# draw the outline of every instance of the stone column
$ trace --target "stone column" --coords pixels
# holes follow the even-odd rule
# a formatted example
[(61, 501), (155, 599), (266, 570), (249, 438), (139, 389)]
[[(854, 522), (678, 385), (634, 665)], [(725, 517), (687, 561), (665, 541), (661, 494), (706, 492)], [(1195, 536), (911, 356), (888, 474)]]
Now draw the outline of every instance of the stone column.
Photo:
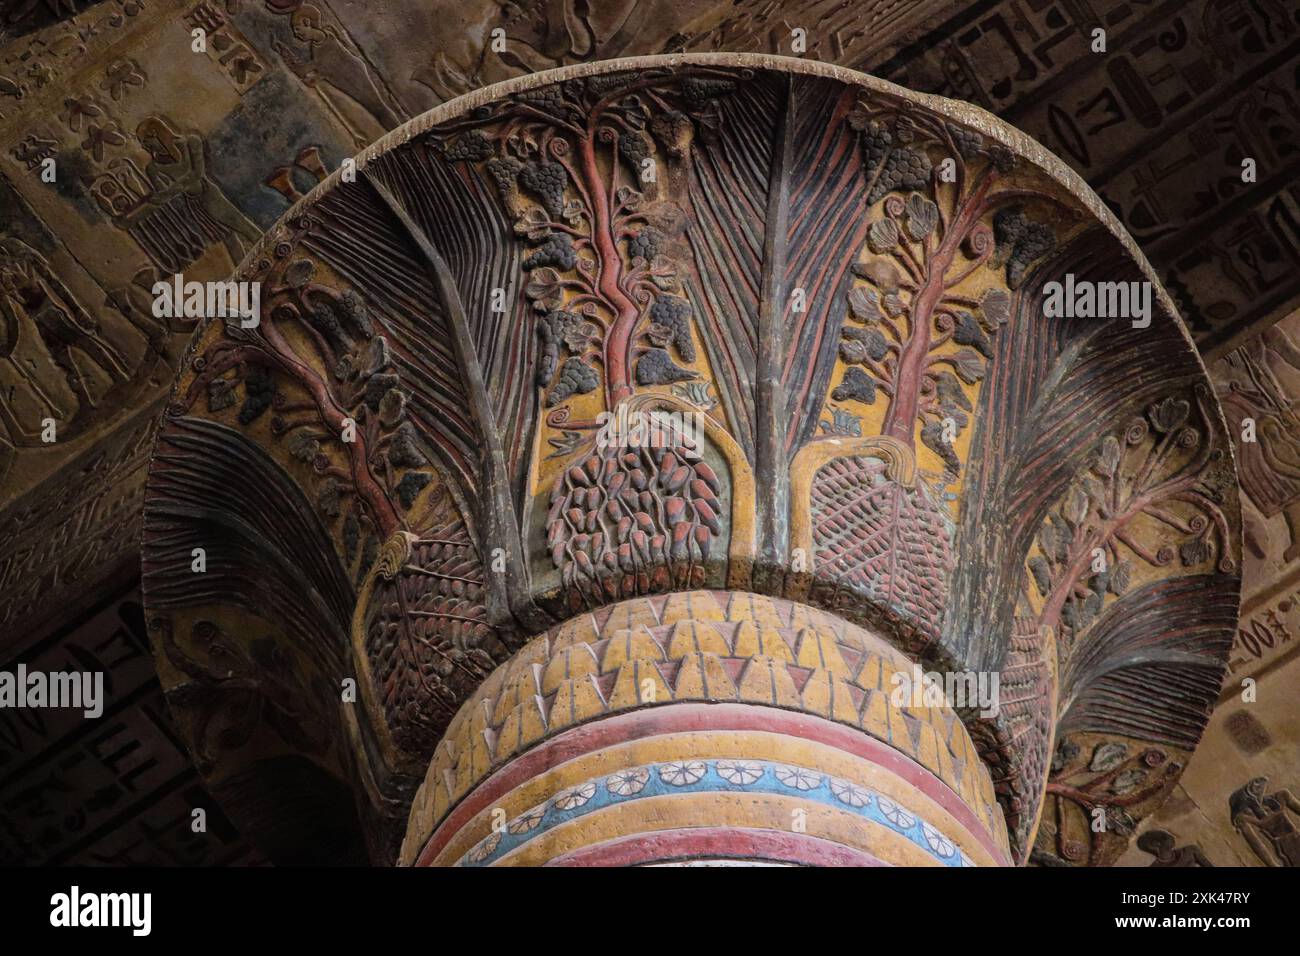
[(749, 55), (690, 55), (594, 63), (499, 84), (436, 109), (382, 139), (297, 205), (243, 264), (236, 279), (261, 283), (260, 322), (209, 319), (195, 335), (157, 443), (147, 498), (144, 585), (164, 685), (207, 780), (234, 818), (279, 856), (438, 864), (773, 861), (781, 863), (1108, 864), (1174, 785), (1210, 713), (1236, 619), (1239, 543), (1235, 482), (1222, 416), (1172, 302), (1102, 202), (1055, 157), (986, 113), (813, 62)]
[(755, 862), (795, 865), (1006, 865), (1010, 858), (1005, 823), (986, 769), (960, 719), (941, 698), (927, 703), (912, 661), (881, 638), (832, 614), (801, 604), (742, 591), (687, 591), (660, 598), (637, 598), (580, 616), (534, 639), (481, 685), (445, 731), (414, 804), (401, 860), (422, 865), (606, 865)]

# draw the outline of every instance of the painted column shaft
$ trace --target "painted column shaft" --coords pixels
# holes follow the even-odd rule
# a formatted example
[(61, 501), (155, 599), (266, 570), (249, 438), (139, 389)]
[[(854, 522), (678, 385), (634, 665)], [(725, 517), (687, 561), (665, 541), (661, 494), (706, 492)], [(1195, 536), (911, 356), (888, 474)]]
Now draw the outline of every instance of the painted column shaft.
[(431, 866), (532, 865), (642, 865), (654, 863), (759, 862), (799, 865), (1004, 865), (1010, 860), (1005, 826), (988, 774), (952, 708), (911, 696), (912, 662), (868, 631), (803, 605), (744, 592), (693, 591), (662, 598), (636, 599), (581, 616), (535, 639), (492, 675), (462, 708), (440, 743), (413, 809), (402, 861)]

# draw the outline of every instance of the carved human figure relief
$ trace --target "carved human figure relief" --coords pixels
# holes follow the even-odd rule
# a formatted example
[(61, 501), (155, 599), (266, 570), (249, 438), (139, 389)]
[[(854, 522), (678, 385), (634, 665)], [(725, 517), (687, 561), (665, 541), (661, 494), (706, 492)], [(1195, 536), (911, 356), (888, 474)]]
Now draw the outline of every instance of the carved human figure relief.
[[(34, 395), (46, 404), (51, 413), (67, 418), (73, 410), (65, 409), (49, 395), (29, 366), (14, 359), (16, 345), (24, 338), (33, 335), (61, 373), (82, 408), (93, 409), (99, 403), (83, 369), (73, 351), (77, 350), (113, 383), (125, 382), (131, 377), (127, 361), (102, 334), (98, 323), (52, 270), (44, 257), (16, 236), (0, 237), (0, 315), (3, 319), (3, 355)], [(12, 418), (5, 401), (6, 424), (14, 438), (23, 442), (35, 440), (37, 434)]]

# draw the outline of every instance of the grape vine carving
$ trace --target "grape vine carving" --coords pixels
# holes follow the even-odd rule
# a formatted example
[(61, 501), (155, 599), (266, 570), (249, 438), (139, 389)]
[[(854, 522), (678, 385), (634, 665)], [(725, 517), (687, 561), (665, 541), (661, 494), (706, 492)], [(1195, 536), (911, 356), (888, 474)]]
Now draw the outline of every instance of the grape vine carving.
[(259, 267), (263, 303), (258, 325), (245, 329), (237, 318), (228, 319), (226, 334), (193, 358), (194, 379), (170, 411), (182, 415), (204, 394), (210, 413), (238, 405), (237, 423), (248, 427), (270, 412), (270, 435), (283, 444), (290, 457), (310, 466), (315, 477), (315, 503), (320, 514), (335, 528), (349, 564), (359, 558), (362, 572), (378, 544), (405, 525), (402, 514), (433, 479), (422, 443), (407, 413), (407, 393), (401, 386), (397, 355), (359, 295), (351, 289), (340, 290), (320, 280), (315, 262), (297, 251), (298, 240), (313, 227), (305, 218)]
[(673, 587), (699, 586), (714, 538), (723, 532), (718, 482), (692, 437), (673, 427), (661, 430), (662, 443), (650, 448), (615, 435), (613, 442), (596, 440), (601, 421), (577, 419), (568, 402), (595, 394), (610, 413), (641, 389), (698, 382), (692, 308), (685, 296), (676, 261), (687, 216), (659, 187), (686, 156), (699, 132), (721, 122), (717, 102), (735, 91), (737, 77), (702, 68), (684, 71), (649, 71), (568, 81), (497, 104), (468, 121), (441, 128), (435, 135), (449, 160), (477, 165), (495, 184), (527, 250), (520, 265), (528, 274), (525, 294), (535, 314), (540, 347), (535, 376), (551, 425), (562, 432), (551, 444), (570, 462), (552, 493), (546, 541), (563, 585), (575, 602), (600, 603)]

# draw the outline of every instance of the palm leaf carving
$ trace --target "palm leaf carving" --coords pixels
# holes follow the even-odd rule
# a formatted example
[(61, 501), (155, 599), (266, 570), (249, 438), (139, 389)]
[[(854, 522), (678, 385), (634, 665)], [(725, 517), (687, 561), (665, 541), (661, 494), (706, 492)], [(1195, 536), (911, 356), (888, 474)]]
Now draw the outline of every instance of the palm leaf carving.
[(687, 234), (697, 274), (711, 277), (708, 285), (694, 278), (687, 283), (724, 406), (741, 445), (752, 453), (756, 470), (770, 491), (759, 503), (764, 564), (779, 565), (784, 547), (789, 458), (814, 435), (831, 374), (847, 304), (845, 296), (851, 265), (866, 238), (866, 183), (855, 132), (843, 120), (853, 105), (853, 93), (820, 78), (762, 76), (746, 84), (722, 106), (721, 122), (709, 149), (692, 152), (689, 186), (696, 223)]
[[(529, 443), (536, 412), (536, 396), (525, 370), (532, 369), (537, 348), (534, 312), (523, 305), (521, 291), (520, 247), (512, 235), (512, 227), (490, 185), (483, 181), (478, 170), (467, 164), (462, 176), (445, 160), (423, 145), (415, 149), (391, 152), (367, 168), (367, 174), (383, 182), (393, 195), (400, 196), (412, 220), (444, 257), (449, 274), (465, 303), (468, 334), (481, 370), (495, 425), (501, 436), (505, 461), (518, 463)], [(516, 496), (522, 493), (523, 469), (515, 468)], [(494, 299), (499, 300), (502, 310), (494, 308)]]
[(1066, 664), (1062, 674), (1062, 713), (1058, 735), (1082, 731), (1109, 732), (1188, 749), (1195, 747), (1223, 678), (1223, 657), (1231, 643), (1237, 608), (1234, 577), (1216, 574), (1179, 577), (1156, 582), (1125, 595), (1110, 606)]
[(717, 133), (717, 148), (695, 152), (690, 156), (689, 193), (694, 220), (686, 235), (695, 268), (686, 285), (715, 376), (721, 402), (735, 428), (737, 441), (752, 455), (754, 438), (753, 396), (758, 346), (758, 312), (763, 263), (768, 190), (779, 111), (784, 107), (785, 83), (762, 76), (741, 88), (726, 104), (725, 121)]
[[(857, 135), (844, 120), (856, 102), (856, 95), (824, 80), (805, 78), (793, 84), (791, 115), (784, 134), (791, 145), (791, 161), (781, 180), (772, 186), (784, 196), (783, 276), (781, 281), (784, 349), (779, 368), (782, 391), (786, 397), (784, 451), (790, 455), (813, 436), (829, 381), (847, 307), (846, 291), (853, 262), (866, 240), (867, 185)], [(802, 290), (803, 311), (795, 311), (795, 290)]]
[[(385, 335), (402, 389), (409, 394), (408, 411), (444, 468), (471, 495), (478, 486), (480, 444), (465, 398), (465, 388), (447, 319), (430, 276), (402, 226), (373, 191), (358, 185), (326, 195), (310, 212), (320, 225), (307, 231), (302, 240), (303, 249), (329, 265), (349, 287), (357, 291)], [(372, 263), (383, 262), (383, 272), (377, 276)], [(420, 322), (412, 322), (411, 316), (421, 316)]]
[(884, 467), (877, 459), (859, 457), (834, 459), (819, 470), (812, 487), (814, 523), (813, 530), (816, 567), (837, 578), (841, 587), (853, 589), (925, 626), (933, 632), (941, 619), (944, 577), (951, 562), (951, 545), (946, 521), (921, 482), (911, 488), (891, 479), (874, 485), (869, 478)]

